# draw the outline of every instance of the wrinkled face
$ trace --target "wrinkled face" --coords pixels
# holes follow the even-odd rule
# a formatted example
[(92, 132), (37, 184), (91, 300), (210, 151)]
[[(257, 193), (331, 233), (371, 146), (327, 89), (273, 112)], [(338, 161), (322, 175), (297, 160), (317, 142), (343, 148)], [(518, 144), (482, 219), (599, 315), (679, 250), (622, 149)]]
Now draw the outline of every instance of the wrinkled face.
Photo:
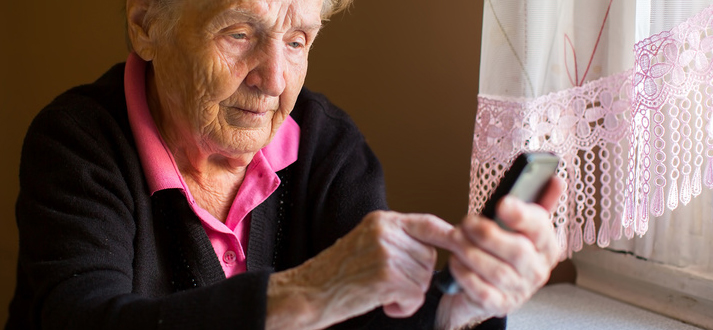
[(154, 37), (156, 51), (152, 62), (154, 87), (148, 94), (153, 99), (152, 110), (162, 132), (170, 140), (181, 140), (180, 144), (191, 144), (208, 153), (236, 157), (246, 154), (253, 154), (268, 143), (293, 107), (306, 75), (308, 53), (321, 25), (320, 12), (322, 0), (184, 0), (176, 3), (176, 21), (167, 36)]

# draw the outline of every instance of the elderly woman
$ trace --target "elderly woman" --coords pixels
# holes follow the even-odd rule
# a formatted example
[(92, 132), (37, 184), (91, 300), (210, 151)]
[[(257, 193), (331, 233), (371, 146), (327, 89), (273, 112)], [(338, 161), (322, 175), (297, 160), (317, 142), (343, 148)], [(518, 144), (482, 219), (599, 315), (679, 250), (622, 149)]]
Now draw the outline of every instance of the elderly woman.
[[(348, 5), (349, 0), (128, 0), (126, 5), (128, 34), (133, 51), (125, 64), (116, 65), (94, 83), (72, 89), (57, 98), (36, 117), (27, 133), (22, 154), (17, 219), (21, 237), (17, 289), (7, 327), (11, 329), (83, 328), (150, 329), (194, 328), (207, 329), (318, 329), (332, 327), (343, 329), (420, 329), (495, 328), (505, 326), (501, 317), (523, 303), (544, 283), (558, 255), (547, 212), (562, 191), (562, 182), (554, 178), (540, 205), (505, 199), (498, 208), (499, 216), (515, 231), (509, 232), (478, 217), (468, 217), (456, 228), (431, 215), (377, 211), (387, 209), (379, 163), (348, 116), (320, 95), (302, 88), (307, 69), (307, 56), (324, 20)], [(442, 295), (430, 285), (436, 259), (435, 246), (453, 251), (449, 269), (464, 290), (455, 295)]]

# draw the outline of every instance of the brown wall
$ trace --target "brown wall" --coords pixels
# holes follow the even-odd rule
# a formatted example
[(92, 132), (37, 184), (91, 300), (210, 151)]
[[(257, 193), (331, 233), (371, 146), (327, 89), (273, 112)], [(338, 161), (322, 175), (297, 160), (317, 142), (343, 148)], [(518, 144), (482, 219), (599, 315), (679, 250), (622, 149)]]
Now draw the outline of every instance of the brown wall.
[(14, 289), (17, 246), (17, 231), (14, 219), (14, 204), (18, 190), (18, 171), (20, 150), (23, 137), (30, 121), (39, 110), (61, 92), (75, 85), (93, 81), (113, 63), (121, 61), (126, 58), (123, 29), (122, 2), (114, 0), (108, 1), (69, 0), (65, 1), (7, 1), (0, 13), (1, 30), (0, 39), (0, 117), (0, 142), (4, 156), (0, 162), (0, 320), (3, 325), (7, 316), (6, 309)]
[[(443, 2), (422, 0), (396, 1), (357, 0), (348, 14), (334, 17), (320, 36), (311, 55), (311, 63), (306, 85), (314, 90), (323, 92), (351, 114), (382, 161), (386, 174), (389, 201), (392, 208), (401, 211), (434, 213), (450, 221), (458, 221), (467, 211), (470, 152), (477, 91), (482, 0), (458, 0)], [(63, 0), (59, 1), (9, 1), (0, 12), (0, 64), (0, 144), (5, 155), (0, 162), (0, 310), (0, 324), (6, 321), (6, 308), (14, 288), (17, 236), (13, 208), (18, 189), (17, 176), (21, 141), (32, 117), (56, 95), (75, 85), (92, 81), (113, 64), (125, 59), (122, 11), (122, 1)]]

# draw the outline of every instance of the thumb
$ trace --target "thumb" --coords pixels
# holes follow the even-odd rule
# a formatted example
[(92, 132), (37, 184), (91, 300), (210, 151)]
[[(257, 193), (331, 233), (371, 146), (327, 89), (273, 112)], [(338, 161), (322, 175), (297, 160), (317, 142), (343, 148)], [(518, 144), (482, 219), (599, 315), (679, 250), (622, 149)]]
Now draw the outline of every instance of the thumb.
[(452, 238), (452, 231), (455, 230), (453, 226), (444, 220), (429, 214), (407, 214), (404, 223), (404, 230), (408, 235), (422, 243), (438, 247), (449, 250), (453, 250), (454, 244)]
[(383, 310), (386, 315), (392, 318), (405, 318), (411, 316), (416, 313), (423, 304), (425, 300), (425, 295), (419, 294), (408, 298), (411, 299), (401, 299), (400, 301), (387, 304), (383, 305)]

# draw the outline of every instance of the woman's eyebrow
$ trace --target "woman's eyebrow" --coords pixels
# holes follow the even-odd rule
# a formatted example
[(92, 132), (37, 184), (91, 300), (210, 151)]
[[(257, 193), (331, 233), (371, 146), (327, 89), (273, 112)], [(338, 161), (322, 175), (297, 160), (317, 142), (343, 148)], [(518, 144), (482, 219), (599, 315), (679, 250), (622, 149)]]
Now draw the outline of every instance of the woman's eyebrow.
[(226, 25), (238, 22), (245, 22), (253, 24), (259, 23), (260, 19), (254, 14), (246, 10), (239, 8), (231, 8), (223, 11), (210, 18), (207, 25), (211, 29), (217, 29), (224, 28)]
[(229, 17), (244, 18), (251, 22), (257, 22), (261, 20), (259, 16), (246, 9), (233, 7), (226, 10), (218, 16)]
[(304, 25), (300, 26), (300, 29), (307, 31), (316, 31), (318, 32), (322, 27), (321, 21), (320, 23), (316, 24), (312, 24)]
[[(240, 21), (258, 25), (264, 20), (260, 16), (250, 11), (243, 8), (229, 8), (215, 16), (215, 17), (212, 21), (215, 23), (229, 21)], [(296, 29), (312, 32), (313, 31), (318, 32), (322, 28), (322, 24), (321, 19), (318, 23), (310, 24), (298, 24), (292, 27)]]

